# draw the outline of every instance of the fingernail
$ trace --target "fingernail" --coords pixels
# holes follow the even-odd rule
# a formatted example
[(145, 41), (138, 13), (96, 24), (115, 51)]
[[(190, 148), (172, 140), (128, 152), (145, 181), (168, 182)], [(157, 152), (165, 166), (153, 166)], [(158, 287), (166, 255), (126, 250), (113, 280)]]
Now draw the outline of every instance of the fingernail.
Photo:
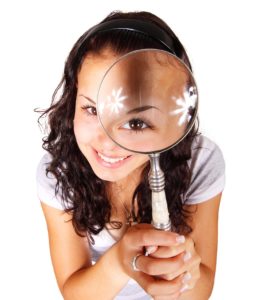
[(184, 284), (180, 290), (180, 293), (182, 293), (189, 289), (189, 287), (186, 283), (185, 286)]
[(188, 282), (191, 278), (192, 277), (191, 274), (192, 273), (186, 272), (182, 280), (182, 283), (184, 283)]
[(177, 236), (176, 239), (177, 243), (181, 244), (185, 243), (185, 236), (181, 235), (179, 236)]
[(183, 258), (184, 262), (188, 261), (191, 257), (192, 257), (191, 252), (187, 251), (186, 252)]
[(147, 246), (145, 252), (145, 256), (147, 256), (153, 253), (157, 250), (157, 246)]

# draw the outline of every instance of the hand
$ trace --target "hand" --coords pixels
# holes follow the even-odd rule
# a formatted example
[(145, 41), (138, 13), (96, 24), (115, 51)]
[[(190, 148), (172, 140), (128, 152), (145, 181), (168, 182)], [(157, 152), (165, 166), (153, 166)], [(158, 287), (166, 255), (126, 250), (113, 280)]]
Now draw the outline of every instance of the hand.
[[(129, 228), (123, 237), (118, 243), (118, 258), (123, 271), (130, 277), (137, 281), (147, 293), (156, 299), (165, 299), (163, 297), (167, 297), (166, 299), (177, 299), (181, 293), (184, 285), (183, 281), (188, 270), (194, 275), (193, 269), (196, 269), (193, 255), (188, 261), (184, 261), (184, 259), (191, 255), (186, 253), (196, 254), (189, 241), (175, 233), (168, 231), (162, 231), (156, 230), (151, 224), (138, 224)], [(156, 251), (148, 256), (144, 255), (145, 247), (152, 246), (152, 245), (157, 247)], [(138, 272), (133, 270), (132, 265), (132, 259), (138, 254), (142, 254), (137, 258), (136, 265), (139, 270)]]
[[(200, 256), (196, 252), (192, 238), (186, 237), (184, 243), (180, 245), (168, 247), (162, 246), (158, 247), (154, 246), (147, 247), (147, 252), (149, 252), (150, 257), (157, 258), (167, 258), (171, 259), (172, 263), (176, 264), (176, 268), (172, 268), (170, 272), (165, 273), (159, 276), (161, 278), (170, 281), (172, 281), (181, 276), (183, 285), (180, 291), (182, 293), (193, 288), (200, 277), (200, 266), (201, 260)], [(156, 298), (154, 298), (158, 300), (163, 298)]]

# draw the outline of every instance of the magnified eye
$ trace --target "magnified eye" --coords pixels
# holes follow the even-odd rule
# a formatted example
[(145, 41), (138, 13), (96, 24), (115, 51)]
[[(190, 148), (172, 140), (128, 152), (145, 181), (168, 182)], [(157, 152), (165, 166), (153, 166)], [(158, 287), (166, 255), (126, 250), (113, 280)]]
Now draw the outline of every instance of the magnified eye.
[(137, 131), (141, 131), (147, 128), (149, 128), (151, 127), (142, 120), (140, 119), (133, 119), (127, 122), (127, 123), (123, 125), (123, 128), (126, 129)]
[(97, 114), (97, 112), (96, 107), (90, 105), (86, 105), (82, 107), (83, 111), (84, 109), (88, 115), (96, 116)]

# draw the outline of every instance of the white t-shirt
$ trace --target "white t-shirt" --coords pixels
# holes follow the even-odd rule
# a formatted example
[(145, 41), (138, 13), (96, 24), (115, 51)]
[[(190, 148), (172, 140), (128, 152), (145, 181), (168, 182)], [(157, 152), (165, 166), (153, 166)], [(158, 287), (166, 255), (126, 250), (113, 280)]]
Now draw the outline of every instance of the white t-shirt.
[[(200, 203), (208, 200), (220, 193), (223, 189), (225, 184), (225, 163), (221, 152), (218, 146), (214, 142), (202, 135), (198, 135), (195, 139), (192, 145), (192, 156), (188, 163), (192, 171), (191, 184), (183, 198), (187, 199), (185, 203), (190, 205)], [(47, 152), (41, 160), (38, 166), (36, 175), (38, 196), (39, 199), (48, 205), (61, 210), (64, 210), (60, 195), (55, 195), (55, 188), (56, 180), (53, 175), (49, 173), (47, 177), (45, 172), (47, 165), (51, 160), (51, 157)], [(92, 258), (95, 263), (100, 256), (116, 242), (108, 230), (104, 229), (97, 235), (93, 235), (95, 243), (91, 247)], [(117, 300), (132, 299), (140, 300), (151, 299), (145, 292), (132, 278), (115, 299)]]

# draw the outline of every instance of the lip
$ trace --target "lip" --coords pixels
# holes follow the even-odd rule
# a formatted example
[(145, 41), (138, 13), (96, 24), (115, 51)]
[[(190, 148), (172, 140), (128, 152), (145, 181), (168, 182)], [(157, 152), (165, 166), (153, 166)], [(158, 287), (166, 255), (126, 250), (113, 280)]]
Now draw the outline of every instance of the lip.
[[(124, 164), (132, 159), (132, 155), (129, 155), (124, 159), (120, 161), (114, 163), (110, 163), (105, 161), (98, 155), (98, 151), (96, 151), (93, 147), (92, 150), (96, 160), (101, 166), (106, 167), (112, 169), (118, 168), (124, 165)], [(112, 157), (111, 155), (111, 158), (115, 159), (120, 157)]]

